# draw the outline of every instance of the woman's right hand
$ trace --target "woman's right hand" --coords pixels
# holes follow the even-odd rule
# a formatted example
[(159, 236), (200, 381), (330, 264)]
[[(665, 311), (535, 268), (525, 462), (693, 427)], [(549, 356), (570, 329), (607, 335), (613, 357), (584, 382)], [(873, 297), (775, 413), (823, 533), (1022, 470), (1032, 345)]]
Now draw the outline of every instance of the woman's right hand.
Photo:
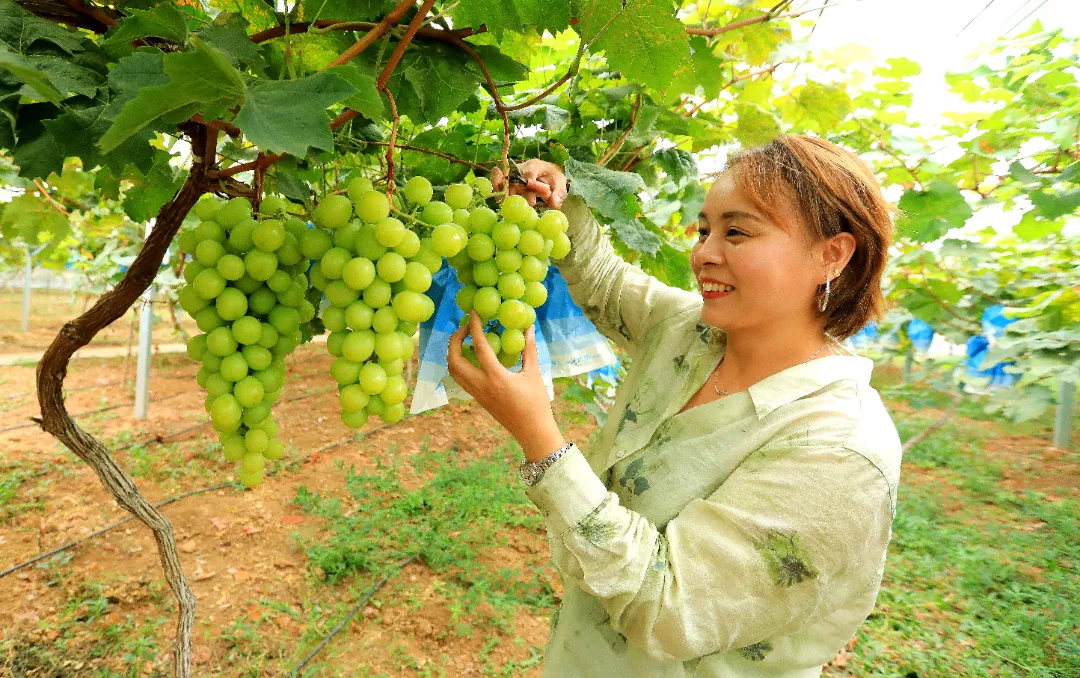
[[(562, 168), (553, 163), (537, 159), (532, 159), (516, 164), (527, 183), (523, 185), (517, 182), (510, 182), (509, 194), (523, 195), (531, 206), (535, 206), (538, 198), (551, 207), (560, 208), (567, 195), (567, 180)], [(494, 190), (500, 193), (503, 189), (504, 177), (501, 167), (496, 166), (492, 171), (490, 177)]]

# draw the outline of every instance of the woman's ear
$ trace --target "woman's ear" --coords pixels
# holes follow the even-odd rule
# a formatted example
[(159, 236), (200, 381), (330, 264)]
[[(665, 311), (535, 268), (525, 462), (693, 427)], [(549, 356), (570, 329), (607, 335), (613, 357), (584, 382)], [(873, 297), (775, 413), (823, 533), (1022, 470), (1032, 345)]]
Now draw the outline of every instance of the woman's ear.
[(840, 273), (833, 274), (837, 271), (842, 272), (852, 257), (856, 248), (856, 241), (853, 235), (845, 232), (832, 237), (825, 240), (822, 251), (822, 260), (827, 273), (831, 279)]

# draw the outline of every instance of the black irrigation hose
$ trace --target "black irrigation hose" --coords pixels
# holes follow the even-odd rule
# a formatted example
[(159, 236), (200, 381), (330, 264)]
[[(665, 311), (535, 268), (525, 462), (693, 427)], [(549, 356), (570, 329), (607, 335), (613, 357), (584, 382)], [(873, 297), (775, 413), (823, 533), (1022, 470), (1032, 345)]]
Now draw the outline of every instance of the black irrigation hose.
[[(0, 579), (26, 567), (112, 530), (136, 518), (130, 516), (113, 524), (19, 564), (0, 572)], [(391, 424), (384, 424), (362, 434), (354, 434), (324, 446), (304, 456), (289, 462), (282, 467), (267, 474), (272, 477), (279, 472), (304, 461), (314, 455), (333, 449), (349, 442), (362, 440), (373, 433), (389, 427)], [(231, 487), (237, 487), (236, 483), (223, 483), (210, 487), (191, 491), (177, 496), (154, 505), (159, 508), (185, 498), (220, 489)]]
[(300, 672), (314, 656), (326, 646), (332, 638), (336, 636), (348, 623), (367, 603), (380, 588), (387, 582), (391, 575), (402, 569), (407, 565), (418, 558), (418, 553), (399, 563), (379, 581), (349, 613), (335, 627), (326, 638), (321, 641), (291, 672), (290, 676), (298, 676)]

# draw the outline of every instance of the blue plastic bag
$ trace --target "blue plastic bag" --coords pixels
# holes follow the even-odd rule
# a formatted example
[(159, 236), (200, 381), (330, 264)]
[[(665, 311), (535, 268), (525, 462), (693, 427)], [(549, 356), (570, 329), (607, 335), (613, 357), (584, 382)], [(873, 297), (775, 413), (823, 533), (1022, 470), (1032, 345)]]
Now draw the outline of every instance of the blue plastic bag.
[[(617, 360), (607, 340), (584, 315), (570, 297), (565, 281), (556, 266), (552, 264), (543, 283), (549, 292), (547, 302), (537, 310), (536, 329), (537, 354), (543, 379), (550, 399), (555, 398), (551, 379), (585, 373), (614, 382)], [(410, 413), (415, 414), (447, 404), (450, 398), (467, 399), (472, 398), (449, 377), (446, 358), (450, 335), (457, 329), (463, 313), (456, 303), (456, 296), (462, 285), (444, 258), (444, 267), (433, 276), (432, 287), (426, 292), (435, 304), (436, 310), (432, 317), (419, 326), (419, 365)]]

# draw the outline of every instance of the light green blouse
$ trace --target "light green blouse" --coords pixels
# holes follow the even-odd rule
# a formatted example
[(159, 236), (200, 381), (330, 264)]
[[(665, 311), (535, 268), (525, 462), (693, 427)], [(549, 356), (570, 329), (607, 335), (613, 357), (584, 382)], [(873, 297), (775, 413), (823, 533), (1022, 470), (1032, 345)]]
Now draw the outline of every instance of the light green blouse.
[(573, 298), (599, 330), (629, 352), (633, 361), (597, 445), (584, 452), (574, 446), (525, 491), (545, 518), (552, 556), (564, 583), (563, 603), (552, 619), (543, 675), (560, 678), (817, 677), (873, 610), (883, 573), (901, 467), (901, 442), (877, 392), (868, 385), (873, 362), (835, 345), (844, 355), (828, 356), (783, 370), (738, 393), (679, 412), (715, 368), (725, 349), (725, 333), (701, 322), (701, 296), (665, 285), (619, 258), (580, 198), (573, 196), (565, 204), (573, 250), (559, 265)]

